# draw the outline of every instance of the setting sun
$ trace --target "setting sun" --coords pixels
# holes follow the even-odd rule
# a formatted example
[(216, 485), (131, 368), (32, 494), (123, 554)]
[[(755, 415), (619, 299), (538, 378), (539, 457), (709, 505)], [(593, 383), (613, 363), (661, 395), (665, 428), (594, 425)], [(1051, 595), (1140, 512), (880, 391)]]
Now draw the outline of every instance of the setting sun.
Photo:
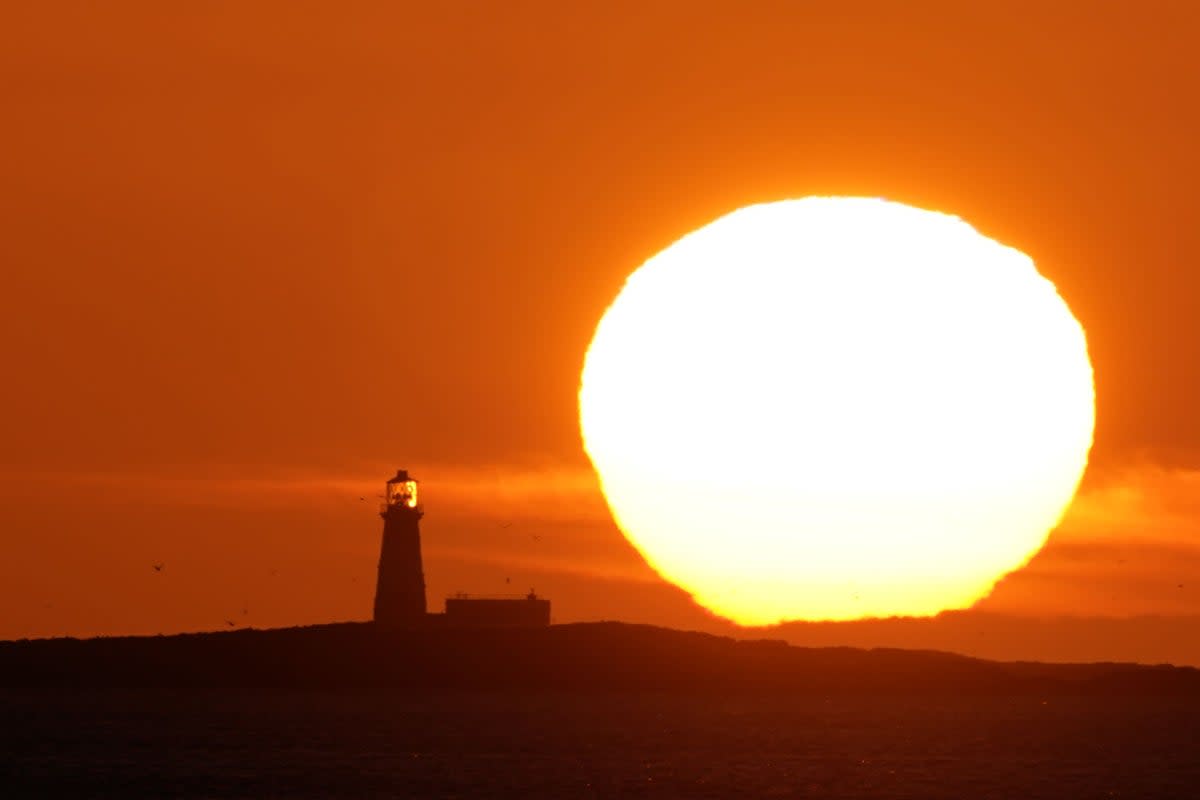
[(616, 521), (652, 567), (711, 611), (743, 624), (926, 614), (968, 606), (1038, 551), (1070, 502), (1086, 467), (1094, 423), (1092, 372), (1083, 330), (1051, 283), (1039, 275), (1030, 257), (985, 237), (956, 217), (873, 198), (810, 198), (744, 207), (680, 239), (634, 272), (599, 324), (584, 363), (579, 400), (582, 436)]

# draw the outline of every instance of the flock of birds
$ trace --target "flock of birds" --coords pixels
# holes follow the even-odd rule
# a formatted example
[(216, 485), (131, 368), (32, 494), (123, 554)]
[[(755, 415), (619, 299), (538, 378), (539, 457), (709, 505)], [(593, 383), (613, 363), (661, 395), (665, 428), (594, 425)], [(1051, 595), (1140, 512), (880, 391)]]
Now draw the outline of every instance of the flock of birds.
[[(165, 567), (164, 562), (155, 562), (151, 565), (154, 573), (162, 573)], [(232, 628), (238, 627), (238, 622), (232, 619), (225, 618), (224, 622), (227, 627)], [(498, 524), (501, 529), (510, 529), (513, 523), (511, 521)], [(533, 533), (530, 537), (535, 541), (541, 541), (541, 536)], [(243, 616), (248, 616), (249, 612), (247, 607), (243, 606), (241, 612)], [(505, 577), (505, 584), (511, 584), (511, 577)], [(1184, 583), (1178, 583), (1176, 589), (1184, 589)], [(273, 569), (270, 572), (271, 576), (275, 576), (278, 571)], [(360, 496), (359, 500), (364, 502), (368, 499), (364, 496)], [(855, 594), (853, 599), (858, 600), (860, 595)], [(1125, 563), (1125, 559), (1121, 559), (1121, 563)], [(357, 582), (353, 578), (352, 582)]]
[[(165, 562), (157, 561), (150, 564), (154, 573), (162, 573), (165, 568)], [(239, 624), (236, 620), (225, 618), (223, 621), (228, 628), (236, 628)], [(513, 523), (510, 521), (499, 524), (500, 529), (510, 529)], [(243, 606), (241, 612), (243, 617), (248, 616), (249, 612), (247, 607)], [(534, 534), (530, 537), (535, 541), (541, 541), (541, 535)], [(511, 577), (505, 577), (505, 584), (511, 584)], [(277, 570), (272, 569), (270, 573), (271, 577), (277, 575)], [(365, 502), (367, 498), (360, 495), (359, 500)]]
[[(165, 568), (165, 562), (154, 562), (151, 564), (152, 570), (156, 573), (162, 573)], [(232, 628), (239, 626), (236, 621), (229, 619), (224, 619), (225, 625)], [(248, 616), (249, 612), (248, 607), (243, 606), (241, 612), (243, 616)], [(277, 570), (271, 570), (271, 575), (273, 576), (277, 574)]]

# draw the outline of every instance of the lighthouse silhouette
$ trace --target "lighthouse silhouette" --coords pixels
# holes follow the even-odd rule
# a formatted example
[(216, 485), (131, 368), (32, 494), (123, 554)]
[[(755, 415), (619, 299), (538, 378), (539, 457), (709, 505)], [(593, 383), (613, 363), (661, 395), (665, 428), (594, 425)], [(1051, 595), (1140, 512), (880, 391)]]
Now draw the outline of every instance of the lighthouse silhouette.
[(384, 522), (373, 616), (376, 624), (385, 627), (407, 627), (422, 624), (425, 620), (427, 611), (419, 523), (424, 513), (418, 498), (418, 482), (402, 469), (386, 483), (385, 501), (380, 512)]

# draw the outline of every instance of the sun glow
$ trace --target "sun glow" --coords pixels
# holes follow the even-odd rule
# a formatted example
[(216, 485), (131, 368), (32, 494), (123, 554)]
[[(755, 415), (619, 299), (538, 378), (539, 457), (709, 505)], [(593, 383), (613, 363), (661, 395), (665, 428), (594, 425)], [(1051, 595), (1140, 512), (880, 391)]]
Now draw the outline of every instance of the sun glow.
[(1095, 421), (1092, 374), (1083, 330), (1054, 288), (1023, 253), (985, 237), (956, 217), (866, 198), (808, 198), (742, 208), (680, 239), (634, 272), (599, 324), (584, 362), (579, 401), (583, 440), (617, 523), (653, 568), (714, 612), (743, 624), (767, 624), (786, 619), (848, 619), (871, 616), (926, 615), (969, 605), (1038, 551), (1073, 496), (1086, 465)]

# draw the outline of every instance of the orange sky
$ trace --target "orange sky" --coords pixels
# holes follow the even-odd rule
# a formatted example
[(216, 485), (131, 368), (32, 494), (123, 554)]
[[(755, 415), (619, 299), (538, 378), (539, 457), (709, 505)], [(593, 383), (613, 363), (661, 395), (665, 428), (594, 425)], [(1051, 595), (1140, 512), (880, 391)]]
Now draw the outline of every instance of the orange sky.
[[(683, 596), (658, 582), (609, 522), (579, 444), (575, 400), (582, 358), (596, 321), (633, 267), (684, 233), (744, 204), (810, 194), (874, 194), (956, 214), (1034, 257), (1087, 328), (1098, 387), (1096, 446), (1084, 493), (1045, 551), (980, 605), (997, 614), (1049, 617), (1165, 616), (1193, 629), (1200, 604), (1200, 281), (1194, 187), (1200, 184), (1200, 75), (1193, 58), (1200, 22), (1190, 3), (1102, 4), (1083, 13), (1066, 4), (728, 3), (524, 3), (418, 9), (392, 4), (206, 4), (185, 10), (148, 3), (89, 8), (46, 3), (5, 11), (0, 30), (0, 89), (7, 117), (0, 131), (0, 356), (6, 372), (0, 403), (0, 637), (209, 629), (228, 619), (269, 626), (368, 616), (380, 525), (372, 501), (380, 483), (400, 465), (425, 480), (427, 577), (433, 606), (450, 590), (495, 591), (531, 584), (554, 599), (556, 620), (619, 618), (688, 626), (716, 625)], [(1152, 654), (1130, 638), (1126, 657)]]

